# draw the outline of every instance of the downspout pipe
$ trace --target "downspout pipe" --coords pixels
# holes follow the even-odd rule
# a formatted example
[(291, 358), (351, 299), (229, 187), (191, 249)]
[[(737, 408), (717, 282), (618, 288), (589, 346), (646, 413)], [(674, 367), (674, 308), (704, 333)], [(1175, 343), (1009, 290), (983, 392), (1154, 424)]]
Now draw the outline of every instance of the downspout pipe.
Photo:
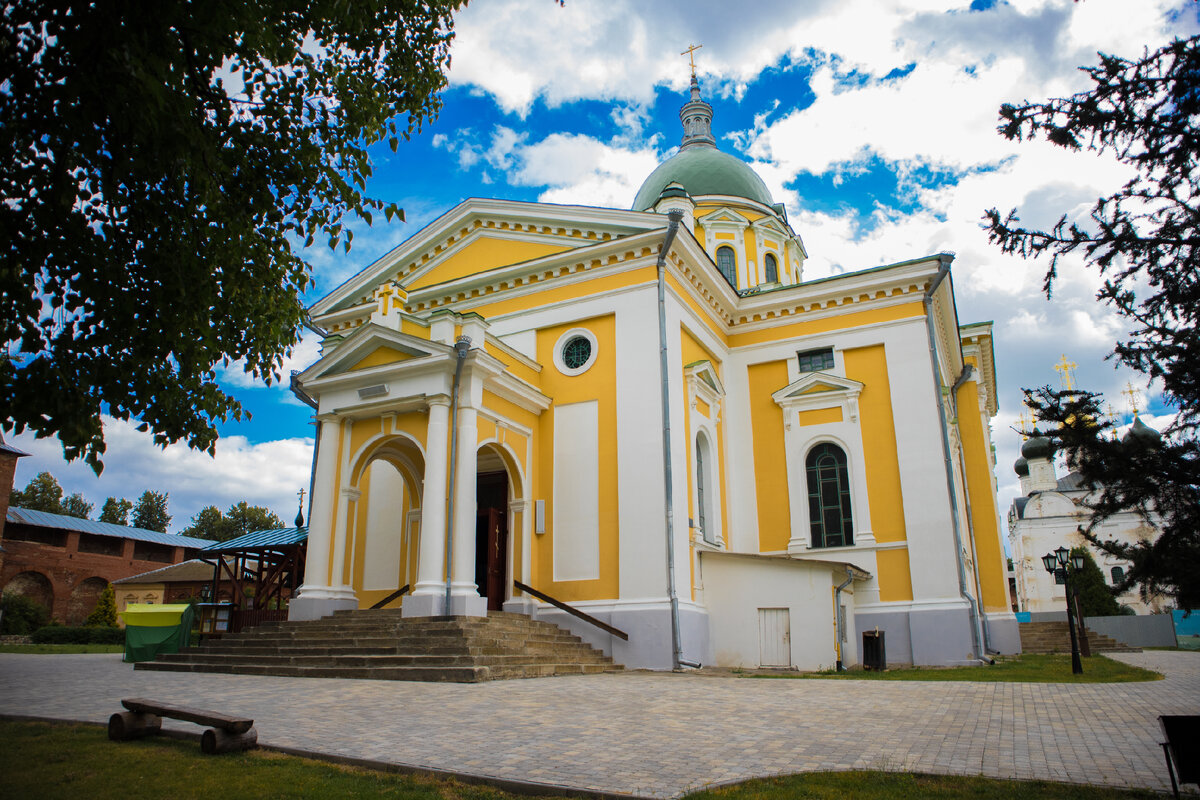
[(674, 530), (673, 507), (673, 478), (671, 454), (671, 437), (665, 297), (665, 282), (666, 258), (683, 218), (683, 212), (675, 208), (668, 213), (668, 224), (664, 240), (657, 259), (657, 305), (659, 332), (660, 376), (664, 488), (664, 507), (666, 532), (667, 584), (670, 609), (672, 640), (672, 666), (675, 671), (685, 666), (697, 668), (701, 665), (683, 660), (678, 599), (675, 576)]
[(931, 285), (925, 292), (923, 298), (928, 339), (932, 382), (938, 410), (940, 435), (948, 494), (951, 507), (951, 517), (960, 596), (968, 602), (974, 652), (981, 662), (984, 654), (978, 608), (975, 600), (969, 591), (963, 556), (963, 542), (959, 514), (958, 492), (955, 484), (948, 430), (948, 420), (940, 375), (936, 333), (933, 317), (933, 296), (949, 274), (953, 256), (944, 252), (938, 256), (941, 266)]
[(854, 572), (848, 565), (846, 569), (847, 576), (845, 581), (835, 587), (834, 594), (835, 647), (837, 655), (836, 666), (836, 672), (844, 672), (842, 647), (843, 635), (840, 610), (840, 600), (841, 592), (854, 580)]
[[(982, 593), (979, 565), (978, 551), (975, 534), (973, 514), (970, 497), (969, 480), (967, 473), (966, 466), (962, 461), (960, 447), (960, 462), (964, 492), (964, 504), (967, 518), (968, 534), (975, 556), (972, 561), (974, 582), (976, 592)], [(962, 373), (951, 389), (950, 400), (953, 418), (957, 420), (958, 414), (957, 394), (962, 385), (966, 383), (975, 373), (975, 367), (966, 364)], [(980, 628), (984, 649), (983, 654), (999, 653), (991, 646), (989, 626), (986, 615), (981, 609), (979, 614)]]
[(465, 335), (459, 337), (453, 346), (456, 354), (456, 362), (452, 388), (450, 464), (450, 484), (448, 494), (448, 506), (445, 543), (445, 574), (444, 615), (449, 616), (451, 611), (452, 575), (452, 547), (454, 524), (454, 504), (453, 500), (457, 481), (457, 426), (460, 386), (462, 369), (472, 340)]

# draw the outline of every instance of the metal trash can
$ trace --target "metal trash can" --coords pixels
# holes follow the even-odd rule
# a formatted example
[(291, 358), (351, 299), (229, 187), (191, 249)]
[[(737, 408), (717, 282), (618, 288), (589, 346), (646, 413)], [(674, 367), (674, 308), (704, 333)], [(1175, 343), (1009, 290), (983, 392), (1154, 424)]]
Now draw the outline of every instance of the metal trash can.
[(885, 637), (885, 632), (877, 630), (862, 632), (862, 658), (864, 669), (881, 671), (886, 670)]

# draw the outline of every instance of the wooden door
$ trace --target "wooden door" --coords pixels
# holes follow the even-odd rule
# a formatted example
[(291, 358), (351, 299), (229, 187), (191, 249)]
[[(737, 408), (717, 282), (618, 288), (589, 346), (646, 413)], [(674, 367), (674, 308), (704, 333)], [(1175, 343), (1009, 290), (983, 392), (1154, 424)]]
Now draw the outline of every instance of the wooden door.
[(488, 599), (488, 610), (501, 610), (505, 598), (507, 563), (507, 527), (506, 514), (502, 509), (490, 507), (480, 510), (477, 519), (477, 547), (481, 552), (477, 552), (477, 582), (480, 592)]
[(791, 667), (790, 646), (790, 613), (788, 608), (758, 608), (759, 624), (760, 656), (759, 665), (763, 667)]

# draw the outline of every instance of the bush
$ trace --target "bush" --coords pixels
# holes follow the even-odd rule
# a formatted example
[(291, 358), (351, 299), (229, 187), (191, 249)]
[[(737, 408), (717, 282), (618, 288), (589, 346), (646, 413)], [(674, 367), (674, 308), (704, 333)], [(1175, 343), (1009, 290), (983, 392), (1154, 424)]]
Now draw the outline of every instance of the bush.
[(85, 621), (85, 626), (92, 627), (117, 627), (117, 614), (114, 591), (111, 583), (106, 585), (99, 598), (97, 604)]
[(124, 631), (116, 627), (72, 627), (48, 626), (37, 629), (32, 633), (31, 637), (33, 644), (124, 644)]
[(0, 619), (0, 634), (21, 635), (27, 635), (48, 623), (50, 618), (49, 611), (39, 603), (23, 595), (12, 592), (5, 592), (0, 600), (0, 609), (2, 609), (2, 619)]

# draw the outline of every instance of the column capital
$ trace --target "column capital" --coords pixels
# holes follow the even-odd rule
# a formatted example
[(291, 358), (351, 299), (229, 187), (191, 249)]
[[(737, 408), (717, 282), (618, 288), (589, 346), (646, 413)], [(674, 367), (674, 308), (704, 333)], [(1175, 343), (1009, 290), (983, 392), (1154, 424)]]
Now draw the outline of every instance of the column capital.
[(441, 406), (448, 408), (451, 403), (451, 399), (448, 395), (442, 394), (426, 396), (426, 403), (428, 407)]
[(331, 412), (318, 414), (314, 415), (314, 417), (318, 422), (325, 423), (340, 423), (343, 418), (341, 415)]

